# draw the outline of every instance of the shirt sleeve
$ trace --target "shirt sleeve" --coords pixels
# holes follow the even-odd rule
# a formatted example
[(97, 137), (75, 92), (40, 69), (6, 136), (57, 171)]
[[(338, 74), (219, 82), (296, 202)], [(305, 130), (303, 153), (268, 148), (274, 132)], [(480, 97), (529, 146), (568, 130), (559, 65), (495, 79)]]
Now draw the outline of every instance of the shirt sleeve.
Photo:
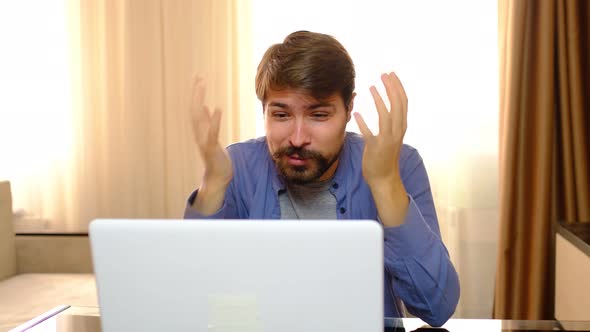
[(441, 326), (449, 319), (454, 312), (458, 302), (460, 293), (459, 279), (455, 269), (449, 257), (448, 252), (442, 241), (427, 174), (421, 158), (414, 149), (412, 155), (402, 169), (402, 176), (409, 198), (408, 210), (404, 223), (397, 227), (385, 227), (384, 232), (384, 263), (386, 271), (391, 275), (392, 287), (395, 296), (401, 299), (410, 313), (420, 318), (432, 326)]

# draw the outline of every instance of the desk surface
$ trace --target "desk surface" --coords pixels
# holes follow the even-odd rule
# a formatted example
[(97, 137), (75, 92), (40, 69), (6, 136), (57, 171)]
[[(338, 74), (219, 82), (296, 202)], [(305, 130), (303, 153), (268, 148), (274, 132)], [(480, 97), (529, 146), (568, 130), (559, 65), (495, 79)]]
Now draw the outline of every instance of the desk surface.
[[(419, 319), (413, 318), (393, 319), (395, 318), (385, 319), (386, 331), (405, 332), (431, 330), (429, 331), (470, 332), (476, 331), (483, 332), (553, 331), (585, 331), (590, 332), (590, 322), (578, 321), (533, 321), (511, 320), (477, 319), (450, 319), (443, 327), (438, 329), (429, 327)], [(101, 332), (100, 315), (98, 307), (77, 307), (63, 306), (54, 309), (26, 324), (11, 331), (18, 332), (24, 331), (31, 332), (74, 332)]]

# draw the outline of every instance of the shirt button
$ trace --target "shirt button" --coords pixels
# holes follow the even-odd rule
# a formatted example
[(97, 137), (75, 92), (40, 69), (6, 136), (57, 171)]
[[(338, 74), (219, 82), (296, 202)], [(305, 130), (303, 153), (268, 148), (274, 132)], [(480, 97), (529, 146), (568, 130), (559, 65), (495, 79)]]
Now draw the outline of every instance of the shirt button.
[(335, 183), (331, 186), (335, 189), (338, 189), (339, 187), (338, 183)]
[(346, 211), (347, 210), (343, 207), (341, 207), (339, 211), (340, 211), (341, 214), (344, 214)]

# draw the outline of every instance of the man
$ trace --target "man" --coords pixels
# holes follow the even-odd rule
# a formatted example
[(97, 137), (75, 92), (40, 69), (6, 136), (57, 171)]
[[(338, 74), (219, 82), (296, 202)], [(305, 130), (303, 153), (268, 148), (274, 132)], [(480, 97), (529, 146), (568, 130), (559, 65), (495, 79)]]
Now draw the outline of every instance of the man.
[(256, 93), (263, 106), (266, 136), (222, 148), (218, 139), (221, 114), (219, 110), (211, 113), (203, 104), (204, 83), (196, 79), (193, 100), (193, 120), (195, 139), (205, 165), (204, 177), (200, 188), (189, 197), (185, 218), (324, 219), (374, 219), (384, 226), (385, 316), (399, 317), (403, 314), (399, 300), (403, 301), (409, 312), (434, 326), (440, 326), (453, 314), (459, 298), (458, 278), (441, 238), (427, 174), (418, 151), (402, 143), (406, 129), (407, 99), (401, 83), (394, 73), (381, 75), (389, 101), (387, 106), (373, 85), (370, 89), (379, 117), (379, 134), (374, 136), (359, 113), (353, 114), (363, 136), (346, 132), (345, 128), (351, 116), (355, 94), (355, 72), (353, 62), (344, 47), (331, 36), (304, 31), (288, 35), (283, 43), (271, 46), (262, 59), (256, 75)]

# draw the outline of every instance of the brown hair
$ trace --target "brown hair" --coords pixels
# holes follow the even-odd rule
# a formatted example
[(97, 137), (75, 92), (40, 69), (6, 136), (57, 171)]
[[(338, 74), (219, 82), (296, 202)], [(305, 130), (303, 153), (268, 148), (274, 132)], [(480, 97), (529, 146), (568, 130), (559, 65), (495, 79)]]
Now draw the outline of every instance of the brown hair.
[(333, 37), (328, 35), (306, 31), (298, 31), (288, 35), (281, 44), (274, 44), (265, 53), (258, 67), (256, 77), (256, 93), (259, 100), (264, 103), (269, 89), (278, 90), (289, 88), (301, 89), (309, 93), (315, 98), (319, 100), (325, 99), (335, 93), (340, 93), (346, 108), (348, 109), (355, 86), (355, 71), (353, 62), (345, 48)]

